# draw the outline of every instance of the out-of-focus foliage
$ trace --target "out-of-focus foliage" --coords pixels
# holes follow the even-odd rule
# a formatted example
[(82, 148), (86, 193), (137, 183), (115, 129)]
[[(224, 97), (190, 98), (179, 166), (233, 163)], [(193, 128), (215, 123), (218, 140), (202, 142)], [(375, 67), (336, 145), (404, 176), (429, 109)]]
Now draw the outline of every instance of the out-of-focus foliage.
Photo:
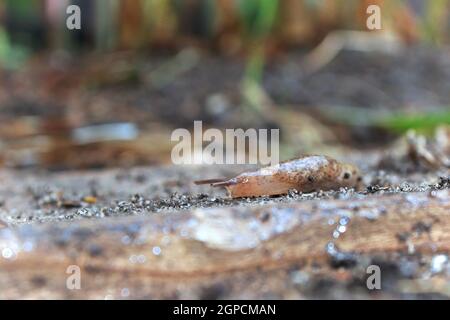
[(238, 0), (238, 9), (239, 15), (243, 21), (245, 33), (254, 38), (264, 38), (270, 33), (277, 17), (278, 7), (279, 3), (275, 0)]
[(325, 108), (319, 107), (320, 111), (326, 116), (336, 122), (351, 126), (360, 127), (371, 127), (382, 128), (392, 132), (401, 134), (406, 132), (410, 129), (414, 129), (418, 132), (425, 133), (432, 133), (436, 127), (442, 124), (450, 124), (450, 108), (440, 107), (432, 111), (407, 113), (405, 112), (392, 112), (387, 110), (371, 109), (343, 106), (335, 106), (332, 108)]
[(449, 1), (445, 0), (435, 0), (431, 1), (427, 1), (426, 7), (426, 11), (424, 17), (421, 22), (421, 29), (423, 37), (428, 40), (435, 43), (442, 43), (445, 41), (445, 37), (449, 35), (450, 21), (449, 8)]
[(28, 58), (30, 51), (26, 48), (22, 46), (16, 45), (12, 46), (7, 33), (5, 32), (3, 28), (0, 28), (0, 65), (3, 65), (10, 69), (15, 69), (20, 67), (24, 61)]
[[(232, 52), (240, 48), (245, 50), (248, 41), (255, 39), (274, 42), (280, 45), (314, 45), (329, 32), (336, 29), (365, 29), (367, 5), (375, 4), (380, 5), (384, 30), (389, 30), (398, 33), (408, 41), (428, 40), (437, 43), (449, 43), (450, 0), (417, 1), (405, 0), (264, 0), (142, 0), (51, 1), (7, 0), (0, 3), (0, 20), (14, 36), (13, 41), (28, 42), (22, 37), (30, 34), (27, 29), (35, 28), (38, 23), (44, 30), (44, 38), (38, 40), (48, 46), (58, 46), (65, 43), (54, 41), (56, 34), (67, 33), (64, 21), (66, 14), (64, 8), (72, 2), (81, 6), (82, 14), (83, 34), (91, 35), (99, 49), (114, 49), (118, 47), (144, 48), (150, 46), (179, 46), (202, 42), (206, 45), (218, 46), (221, 50)], [(82, 42), (78, 45), (91, 45), (82, 37), (73, 37), (72, 41)]]
[[(383, 31), (397, 34), (407, 43), (422, 42), (439, 45), (450, 44), (450, 0), (257, 0), (44, 0), (0, 0), (0, 64), (9, 68), (18, 68), (33, 48), (58, 49), (62, 47), (94, 49), (101, 51), (124, 49), (179, 49), (194, 46), (215, 50), (226, 55), (244, 53), (247, 57), (243, 92), (249, 104), (263, 114), (263, 100), (259, 86), (267, 56), (293, 46), (307, 48), (315, 47), (326, 35), (335, 30), (366, 30), (367, 6), (374, 4), (381, 6)], [(448, 122), (449, 114), (418, 117), (398, 115), (377, 121), (375, 125), (380, 125), (396, 131), (403, 131), (409, 128), (430, 127), (443, 122)], [(67, 31), (65, 20), (67, 16), (65, 9), (69, 3), (80, 5), (82, 14), (82, 31)], [(353, 112), (347, 118), (357, 121), (360, 117)]]
[(432, 133), (436, 127), (442, 124), (450, 124), (450, 111), (443, 111), (441, 112), (425, 113), (405, 115), (406, 114), (400, 114), (382, 118), (378, 121), (378, 125), (393, 131), (397, 133), (404, 133), (410, 129), (414, 129), (419, 132), (428, 133)]

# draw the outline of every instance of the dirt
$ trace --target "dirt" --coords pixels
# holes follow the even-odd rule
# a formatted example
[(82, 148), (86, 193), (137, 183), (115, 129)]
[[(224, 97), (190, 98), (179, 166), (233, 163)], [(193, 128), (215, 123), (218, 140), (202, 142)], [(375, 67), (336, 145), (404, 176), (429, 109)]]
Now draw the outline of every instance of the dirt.
[[(162, 58), (157, 56), (133, 55), (122, 53), (99, 58), (94, 55), (86, 58), (55, 53), (38, 59), (20, 72), (4, 72), (1, 76), (4, 92), (0, 89), (1, 113), (4, 117), (22, 115), (63, 116), (81, 123), (93, 123), (113, 121), (126, 121), (137, 122), (141, 127), (155, 120), (171, 126), (191, 127), (193, 120), (201, 119), (207, 124), (226, 127), (240, 121), (240, 85), (244, 69), (244, 60), (213, 56), (203, 52), (185, 49), (189, 52)], [(288, 105), (298, 108), (324, 108), (346, 106), (384, 110), (413, 109), (425, 111), (450, 105), (448, 94), (450, 90), (450, 59), (446, 49), (423, 47), (403, 48), (400, 54), (392, 55), (376, 53), (372, 54), (344, 50), (332, 61), (313, 74), (306, 72), (303, 53), (291, 53), (274, 57), (269, 61), (264, 74), (263, 87), (276, 104), (281, 106)], [(211, 106), (214, 95), (220, 95), (222, 103), (220, 107)]]
[[(364, 173), (364, 186), (359, 191), (343, 188), (339, 191), (321, 191), (304, 194), (293, 189), (287, 196), (281, 196), (231, 199), (223, 188), (213, 188), (208, 185), (196, 186), (194, 181), (217, 176), (231, 176), (244, 170), (247, 166), (212, 166), (164, 166), (162, 167), (141, 167), (126, 169), (75, 172), (71, 173), (57, 173), (3, 170), (0, 174), (2, 184), (0, 188), (0, 198), (2, 202), (0, 218), (12, 224), (16, 224), (75, 219), (155, 213), (169, 211), (199, 208), (239, 206), (257, 206), (267, 204), (285, 203), (305, 200), (334, 199), (380, 193), (385, 194), (404, 192), (424, 192), (447, 187), (448, 170), (444, 168), (439, 170), (414, 174), (397, 174), (378, 169), (372, 169)], [(95, 199), (93, 204), (84, 200), (90, 197)], [(361, 167), (365, 166), (361, 158)]]
[[(33, 297), (60, 298), (235, 298), (448, 298), (449, 264), (448, 214), (450, 208), (449, 171), (445, 169), (403, 176), (371, 169), (365, 175), (365, 189), (358, 191), (351, 189), (303, 194), (293, 191), (287, 196), (237, 199), (229, 199), (222, 190), (192, 184), (194, 180), (220, 174), (230, 174), (230, 167), (218, 171), (208, 167), (178, 167), (174, 166), (92, 171), (67, 173), (38, 173), (2, 170), (0, 196), (3, 205), (0, 209), (0, 218), (9, 226), (0, 231), (0, 246), (3, 256), (0, 262), (1, 298)], [(368, 275), (365, 269), (371, 264), (379, 265), (383, 274), (382, 290), (369, 291), (365, 285)], [(65, 286), (69, 264), (81, 267), (83, 286), (81, 290), (68, 290)]]

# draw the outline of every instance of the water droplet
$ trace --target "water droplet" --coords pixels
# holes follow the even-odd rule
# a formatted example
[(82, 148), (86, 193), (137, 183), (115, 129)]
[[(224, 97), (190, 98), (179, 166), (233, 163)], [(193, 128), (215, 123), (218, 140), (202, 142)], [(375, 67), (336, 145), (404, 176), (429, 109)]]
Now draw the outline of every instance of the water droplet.
[(155, 256), (159, 256), (161, 253), (161, 248), (159, 246), (155, 246), (154, 248), (153, 246), (152, 252)]
[(130, 263), (134, 264), (137, 263), (137, 256), (135, 255), (131, 255), (129, 258)]
[(137, 262), (142, 264), (146, 262), (146, 256), (142, 254), (137, 257)]
[(350, 218), (346, 216), (342, 217), (339, 221), (339, 224), (343, 226), (347, 225), (350, 220)]
[(445, 266), (448, 261), (448, 257), (445, 255), (441, 254), (433, 257), (431, 263), (431, 272), (433, 273), (437, 273), (442, 272)]
[(12, 258), (14, 254), (13, 250), (7, 247), (2, 250), (2, 257), (6, 259), (10, 259)]
[(327, 245), (326, 249), (328, 254), (333, 255), (337, 252), (336, 251), (335, 244), (333, 242), (329, 242)]

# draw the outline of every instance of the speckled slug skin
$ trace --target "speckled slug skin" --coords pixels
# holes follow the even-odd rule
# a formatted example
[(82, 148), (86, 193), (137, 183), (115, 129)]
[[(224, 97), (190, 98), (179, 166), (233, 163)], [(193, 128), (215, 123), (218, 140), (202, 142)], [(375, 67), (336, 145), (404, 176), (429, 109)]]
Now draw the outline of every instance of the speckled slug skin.
[(273, 166), (262, 168), (256, 171), (243, 173), (229, 180), (214, 183), (210, 184), (215, 187), (223, 186), (227, 189), (231, 197), (235, 198), (244, 197), (254, 197), (287, 194), (289, 190), (295, 189), (300, 192), (310, 192), (320, 190), (329, 190), (338, 189), (342, 187), (356, 187), (361, 180), (361, 176), (358, 168), (353, 165), (341, 163), (336, 160), (326, 156), (307, 156), (301, 158), (281, 163)]

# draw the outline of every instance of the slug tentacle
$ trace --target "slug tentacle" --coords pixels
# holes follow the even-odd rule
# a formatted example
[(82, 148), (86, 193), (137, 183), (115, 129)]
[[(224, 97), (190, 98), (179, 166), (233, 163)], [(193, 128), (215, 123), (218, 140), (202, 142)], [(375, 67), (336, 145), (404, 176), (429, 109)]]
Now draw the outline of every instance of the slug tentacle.
[(243, 173), (231, 179), (213, 179), (198, 181), (194, 182), (197, 184), (210, 184), (214, 187), (225, 187), (232, 198), (245, 197), (254, 197), (286, 194), (290, 189), (295, 189), (301, 192), (310, 192), (320, 190), (327, 190), (338, 189), (341, 187), (357, 187), (361, 180), (361, 178), (358, 168), (353, 165), (340, 163), (336, 160), (326, 156), (308, 156), (267, 167), (255, 171)]
[(197, 185), (211, 184), (209, 185), (212, 185), (218, 183), (224, 182), (228, 180), (225, 178), (219, 178), (218, 179), (214, 179), (198, 180), (193, 182)]

